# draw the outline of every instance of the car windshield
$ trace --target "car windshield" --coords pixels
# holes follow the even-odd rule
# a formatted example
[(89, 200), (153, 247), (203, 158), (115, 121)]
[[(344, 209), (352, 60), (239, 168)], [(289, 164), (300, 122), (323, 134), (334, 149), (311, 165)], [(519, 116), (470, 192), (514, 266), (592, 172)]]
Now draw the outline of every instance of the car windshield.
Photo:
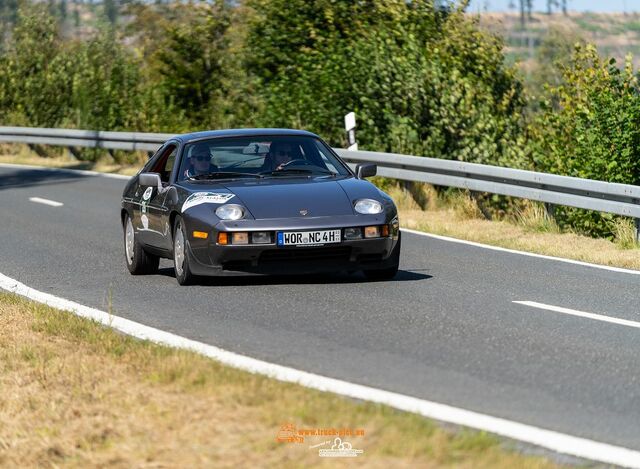
[(329, 148), (317, 138), (302, 136), (246, 136), (248, 137), (216, 138), (189, 143), (184, 148), (178, 180), (198, 180), (236, 178), (323, 176), (328, 177), (350, 174), (347, 168), (337, 159)]

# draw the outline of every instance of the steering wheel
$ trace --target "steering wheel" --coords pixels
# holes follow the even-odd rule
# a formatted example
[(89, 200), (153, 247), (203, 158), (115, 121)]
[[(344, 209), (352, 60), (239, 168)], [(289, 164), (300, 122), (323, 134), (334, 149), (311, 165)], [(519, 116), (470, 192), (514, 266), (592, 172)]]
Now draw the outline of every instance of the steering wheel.
[(218, 167), (214, 165), (210, 164), (209, 166), (209, 170), (204, 172), (205, 173), (198, 173), (196, 172), (194, 167), (193, 166), (189, 166), (184, 172), (184, 177), (189, 178), (197, 176), (199, 174), (205, 174), (208, 172), (214, 172), (218, 170)]

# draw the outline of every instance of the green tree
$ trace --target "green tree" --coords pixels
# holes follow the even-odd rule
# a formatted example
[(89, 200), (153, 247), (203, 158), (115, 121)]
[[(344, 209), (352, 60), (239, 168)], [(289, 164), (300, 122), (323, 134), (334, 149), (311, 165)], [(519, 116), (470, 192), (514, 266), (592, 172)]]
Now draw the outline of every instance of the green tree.
[(108, 21), (111, 25), (115, 25), (117, 21), (118, 17), (118, 11), (119, 9), (117, 0), (104, 0), (103, 6), (105, 15)]
[[(106, 130), (173, 131), (185, 130), (185, 114), (175, 107), (149, 78), (145, 69), (132, 50), (122, 44), (113, 29), (106, 29), (87, 40), (64, 40), (60, 37), (56, 20), (49, 12), (46, 4), (21, 8), (7, 52), (0, 57), (0, 107), (5, 124), (47, 127), (73, 127)], [(83, 152), (81, 156), (89, 159), (97, 156), (96, 152)]]
[(164, 91), (166, 95), (175, 105), (184, 110), (190, 122), (195, 126), (210, 126), (219, 123), (222, 115), (225, 111), (225, 101), (230, 85), (228, 78), (230, 76), (229, 41), (226, 34), (230, 24), (230, 12), (223, 2), (188, 6), (190, 12), (182, 12), (181, 20), (162, 24), (162, 42), (150, 57), (150, 61), (159, 79), (159, 85)]
[(73, 18), (74, 26), (77, 30), (79, 28), (81, 23), (79, 10), (77, 5), (78, 4), (74, 5), (73, 14)]
[(532, 18), (533, 0), (519, 0), (520, 12), (520, 16), (521, 28), (525, 28), (527, 20), (531, 20)]
[(74, 63), (72, 102), (72, 125), (79, 128), (121, 130), (132, 128), (132, 124), (139, 106), (140, 72), (138, 66), (129, 52), (118, 43), (112, 32), (107, 31), (85, 42), (78, 41), (65, 51), (68, 60)]
[[(617, 67), (614, 59), (607, 61), (601, 59), (595, 47), (577, 45), (571, 63), (563, 69), (563, 82), (551, 90), (551, 96), (542, 103), (542, 111), (532, 127), (532, 143), (536, 168), (541, 171), (626, 184), (640, 185), (640, 128), (637, 124), (640, 120), (640, 91), (630, 55), (622, 70)], [(581, 231), (596, 235), (610, 235), (612, 216), (604, 214), (571, 209), (560, 209), (556, 212), (560, 222), (572, 226)]]
[(18, 5), (18, 0), (0, 0), (0, 22), (3, 26), (4, 29), (8, 26), (12, 26), (16, 23), (17, 19), (19, 6)]
[(60, 55), (62, 44), (55, 19), (49, 13), (46, 5), (23, 6), (18, 13), (17, 23), (7, 51), (0, 59), (0, 103), (5, 112), (5, 119), (14, 119), (19, 122), (34, 126), (53, 127), (59, 124), (69, 109), (69, 98), (71, 91), (73, 70), (70, 63)]
[(74, 69), (71, 102), (72, 111), (69, 115), (69, 124), (75, 127), (82, 128), (108, 130), (169, 131), (178, 131), (184, 128), (181, 123), (184, 119), (184, 113), (177, 109), (170, 102), (166, 102), (164, 94), (147, 77), (141, 63), (128, 48), (122, 44), (112, 30), (106, 30), (90, 40), (69, 43), (64, 53)]
[(406, 2), (402, 0), (361, 2), (347, 0), (307, 2), (303, 0), (253, 0), (247, 45), (248, 71), (257, 76), (265, 105), (263, 125), (305, 127), (326, 136), (334, 145), (344, 145), (343, 114), (355, 110), (359, 118), (358, 141), (366, 148), (473, 161), (521, 166), (526, 165), (524, 154), (518, 149), (521, 136), (523, 100), (521, 87), (514, 70), (505, 66), (501, 39), (479, 29), (474, 19), (467, 17), (462, 10), (438, 12), (429, 1)]
[[(552, 26), (542, 37), (539, 47), (536, 50), (535, 64), (531, 72), (529, 83), (531, 93), (539, 97), (545, 94), (545, 89), (549, 87), (558, 87), (563, 81), (563, 66), (571, 61), (577, 43), (583, 42), (583, 39), (573, 31), (562, 28)], [(533, 102), (533, 109), (537, 110), (537, 103)]]
[(67, 0), (60, 0), (59, 3), (59, 14), (62, 21), (66, 21), (68, 14), (68, 9)]

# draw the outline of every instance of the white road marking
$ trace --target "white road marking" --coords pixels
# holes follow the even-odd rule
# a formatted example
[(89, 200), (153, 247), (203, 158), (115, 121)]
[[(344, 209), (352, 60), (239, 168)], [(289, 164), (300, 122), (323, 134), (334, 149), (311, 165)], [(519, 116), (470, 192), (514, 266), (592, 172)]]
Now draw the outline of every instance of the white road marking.
[(484, 244), (445, 236), (428, 233), (406, 228), (401, 228), (401, 230), (413, 234), (437, 239), (445, 241), (468, 245), (485, 249), (521, 255), (566, 263), (605, 270), (621, 273), (636, 275), (640, 275), (640, 270), (635, 270), (603, 265), (545, 255), (522, 251)]
[(536, 308), (560, 313), (580, 317), (621, 325), (629, 327), (640, 328), (640, 322), (613, 317), (566, 308), (530, 301), (513, 301), (513, 303), (519, 304)]
[(135, 337), (178, 348), (191, 350), (217, 360), (226, 365), (286, 382), (292, 382), (310, 388), (386, 405), (437, 420), (482, 430), (543, 447), (554, 451), (601, 462), (640, 469), (640, 451), (612, 445), (570, 435), (422, 399), (310, 373), (237, 354), (217, 347), (192, 340), (120, 317), (33, 289), (0, 273), (0, 288), (10, 291), (28, 298), (93, 320)]
[(63, 203), (47, 199), (36, 197), (31, 197), (28, 199), (32, 202), (38, 203), (54, 207), (59, 207), (64, 205)]

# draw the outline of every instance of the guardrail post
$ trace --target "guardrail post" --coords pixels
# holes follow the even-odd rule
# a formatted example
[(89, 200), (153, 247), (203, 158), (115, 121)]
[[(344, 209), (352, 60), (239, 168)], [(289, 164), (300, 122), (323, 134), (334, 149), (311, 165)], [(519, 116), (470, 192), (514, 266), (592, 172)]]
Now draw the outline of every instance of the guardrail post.
[(636, 243), (640, 242), (640, 218), (636, 218), (634, 219), (635, 229), (635, 239)]
[(553, 219), (554, 217), (555, 219), (555, 205), (550, 203), (545, 203), (544, 206), (546, 212), (548, 217)]
[(469, 191), (470, 196), (475, 202), (478, 208), (484, 217), (488, 220), (492, 220), (492, 215), (490, 211), (486, 208), (482, 202), (481, 197), (481, 193), (477, 191)]
[(81, 154), (78, 148), (76, 147), (71, 146), (67, 148), (71, 154), (76, 160), (80, 160), (81, 158)]

